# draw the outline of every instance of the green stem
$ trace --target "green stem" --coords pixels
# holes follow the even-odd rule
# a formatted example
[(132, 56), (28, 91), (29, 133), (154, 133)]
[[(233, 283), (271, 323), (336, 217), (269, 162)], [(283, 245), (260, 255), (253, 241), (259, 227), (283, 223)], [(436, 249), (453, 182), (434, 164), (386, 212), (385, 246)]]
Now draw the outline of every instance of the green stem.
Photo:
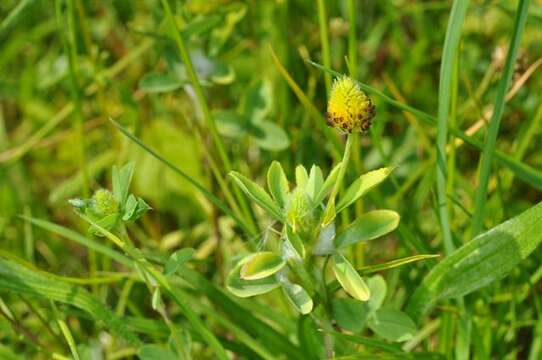
[[(356, 33), (357, 23), (357, 9), (355, 0), (347, 0), (348, 20), (349, 27), (348, 42), (348, 65), (350, 76), (355, 79), (358, 73), (358, 41)], [(357, 173), (359, 174), (363, 172), (363, 168), (361, 160), (361, 148), (360, 137), (355, 137), (352, 147), (352, 160)], [(359, 241), (352, 249), (355, 265), (359, 267), (363, 266), (364, 260), (364, 243)], [(360, 198), (355, 205), (355, 218), (361, 216), (363, 209), (363, 202)]]
[(322, 305), (324, 308), (324, 318), (320, 321), (322, 321), (322, 326), (324, 330), (324, 344), (326, 351), (326, 355), (329, 359), (333, 358), (334, 353), (334, 349), (333, 338), (330, 333), (334, 330), (330, 320), (331, 316), (331, 306), (329, 296), (327, 289), (326, 278), (326, 271), (328, 263), (329, 263), (330, 255), (326, 255), (322, 268), (321, 281), (321, 288)]
[(452, 77), (454, 62), (458, 50), (461, 33), (466, 12), (468, 7), (469, 1), (454, 1), (450, 14), (442, 56), (440, 71), (438, 95), (437, 141), (436, 182), (437, 186), (438, 208), (439, 214), (444, 246), (446, 254), (452, 253), (455, 248), (449, 223), (449, 215), (448, 200), (446, 192), (447, 181), (446, 162), (446, 149), (448, 137), (448, 122), (450, 107), (450, 96), (452, 81)]
[(357, 20), (356, 17), (356, 0), (347, 0), (348, 16), (349, 33), (348, 40), (348, 64), (350, 75), (353, 79), (357, 78), (358, 68), (357, 44), (356, 27)]
[(322, 226), (329, 224), (335, 217), (335, 199), (338, 194), (340, 188), (349, 162), (351, 150), (353, 139), (354, 134), (348, 134), (344, 152), (339, 171), (337, 178), (331, 193), (325, 210), (322, 222)]
[[(320, 32), (320, 36), (322, 52), (322, 58), (323, 64), (327, 67), (331, 68), (330, 54), (329, 41), (327, 19), (327, 14), (324, 0), (318, 0), (318, 12)], [(329, 97), (331, 86), (331, 75), (325, 72), (324, 76), (325, 80), (326, 92), (327, 96)]]
[(519, 0), (515, 21), (513, 34), (510, 43), (510, 47), (508, 52), (504, 69), (497, 91), (495, 102), (494, 110), (488, 126), (488, 132), (486, 141), (484, 145), (482, 155), (480, 159), (478, 185), (475, 197), (475, 209), (473, 215), (471, 237), (474, 237), (480, 233), (482, 229), (485, 210), (488, 186), (492, 162), (497, 138), (504, 109), (506, 93), (514, 72), (514, 66), (523, 32), (528, 14), (529, 0)]

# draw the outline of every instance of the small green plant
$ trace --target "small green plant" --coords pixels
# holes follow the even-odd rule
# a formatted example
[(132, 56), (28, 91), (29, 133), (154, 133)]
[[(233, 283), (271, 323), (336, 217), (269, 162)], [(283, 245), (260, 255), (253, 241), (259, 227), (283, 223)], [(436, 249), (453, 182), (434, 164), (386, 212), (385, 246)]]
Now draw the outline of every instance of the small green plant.
[[(344, 184), (344, 176), (349, 160), (352, 138), (356, 132), (367, 131), (374, 115), (374, 106), (371, 101), (350, 78), (343, 76), (334, 81), (328, 106), (328, 124), (349, 135), (342, 160), (325, 178), (320, 167), (313, 165), (309, 171), (300, 165), (295, 168), (295, 185), (292, 189), (280, 163), (274, 160), (267, 172), (267, 192), (259, 185), (237, 172), (230, 173), (238, 186), (256, 203), (280, 224), (279, 236), (276, 240), (263, 243), (262, 248), (240, 260), (227, 276), (227, 286), (230, 292), (241, 298), (264, 294), (280, 287), (287, 300), (298, 313), (305, 315), (320, 307), (321, 311), (315, 312), (325, 332), (332, 330), (331, 318), (346, 329), (359, 328), (366, 321), (374, 332), (390, 340), (401, 341), (410, 339), (416, 328), (414, 323), (405, 313), (391, 309), (380, 309), (386, 292), (386, 284), (380, 275), (365, 280), (346, 257), (347, 251), (352, 245), (381, 237), (393, 231), (399, 225), (400, 217), (398, 213), (389, 209), (373, 210), (365, 213), (337, 232), (335, 217), (388, 177), (394, 167), (385, 167), (363, 174), (350, 184)], [(327, 282), (326, 269), (330, 260), (336, 282)], [(341, 288), (353, 299), (335, 297), (335, 292)], [(346, 190), (337, 198), (339, 190), (343, 185)]]
[[(68, 201), (77, 209), (78, 213), (85, 215), (91, 221), (100, 227), (108, 231), (112, 231), (116, 229), (121, 222), (134, 222), (152, 208), (141, 198), (137, 197), (129, 192), (129, 188), (134, 170), (134, 163), (131, 162), (121, 168), (113, 167), (112, 182), (112, 191), (105, 189), (100, 189), (96, 190), (90, 199), (72, 199)], [(99, 236), (103, 236), (103, 232), (99, 230), (92, 224), (89, 229), (92, 233)]]

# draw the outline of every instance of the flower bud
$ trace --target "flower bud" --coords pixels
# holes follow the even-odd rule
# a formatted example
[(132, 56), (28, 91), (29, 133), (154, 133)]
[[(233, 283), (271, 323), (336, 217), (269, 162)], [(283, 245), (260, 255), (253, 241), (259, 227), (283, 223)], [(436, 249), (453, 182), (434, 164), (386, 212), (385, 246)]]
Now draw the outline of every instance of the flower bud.
[(346, 133), (359, 132), (364, 132), (368, 130), (375, 115), (375, 107), (372, 103), (371, 99), (360, 89), (359, 85), (350, 78), (346, 76), (342, 76), (335, 79), (332, 86), (330, 97), (328, 103), (326, 116), (328, 125)]
[(119, 209), (119, 205), (113, 196), (111, 192), (105, 189), (99, 189), (94, 193), (90, 202), (90, 210), (98, 217), (103, 217), (117, 213)]

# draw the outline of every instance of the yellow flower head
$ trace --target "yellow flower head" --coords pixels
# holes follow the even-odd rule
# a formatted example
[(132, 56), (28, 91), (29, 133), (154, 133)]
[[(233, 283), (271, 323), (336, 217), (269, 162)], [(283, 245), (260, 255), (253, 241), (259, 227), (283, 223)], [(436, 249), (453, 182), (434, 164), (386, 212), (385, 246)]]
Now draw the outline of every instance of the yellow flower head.
[(328, 125), (347, 133), (367, 131), (371, 125), (372, 120), (375, 114), (375, 107), (372, 103), (371, 99), (366, 95), (352, 79), (346, 76), (342, 76), (335, 79), (332, 86), (330, 97), (328, 103), (326, 116)]

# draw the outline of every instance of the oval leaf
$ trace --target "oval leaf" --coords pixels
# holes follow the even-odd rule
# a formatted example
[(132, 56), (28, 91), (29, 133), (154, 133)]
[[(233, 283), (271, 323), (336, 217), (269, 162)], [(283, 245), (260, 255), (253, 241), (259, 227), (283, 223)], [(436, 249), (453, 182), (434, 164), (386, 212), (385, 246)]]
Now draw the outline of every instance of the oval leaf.
[(282, 288), (285, 295), (288, 300), (293, 307), (300, 313), (304, 315), (310, 313), (313, 308), (313, 302), (307, 291), (297, 284), (286, 283), (282, 283)]
[(313, 165), (311, 168), (308, 180), (306, 187), (306, 191), (313, 201), (317, 196), (322, 188), (324, 183), (322, 171), (319, 166)]
[(308, 174), (306, 169), (302, 165), (298, 165), (295, 170), (296, 186), (301, 189), (305, 190), (308, 180)]
[(379, 309), (382, 305), (385, 299), (387, 291), (387, 285), (383, 277), (377, 274), (368, 279), (367, 284), (371, 292), (371, 296), (368, 302), (369, 310), (373, 312)]
[(185, 81), (179, 79), (175, 76), (171, 74), (151, 73), (146, 73), (141, 79), (139, 83), (139, 88), (143, 91), (149, 93), (159, 93), (172, 91), (177, 89), (181, 87), (185, 82)]
[(288, 197), (289, 189), (288, 182), (282, 167), (279, 162), (273, 161), (271, 165), (268, 170), (267, 175), (268, 188), (272, 196), (281, 208), (284, 208)]
[(256, 280), (245, 280), (241, 278), (241, 267), (250, 259), (250, 255), (239, 262), (235, 268), (228, 274), (226, 281), (226, 286), (229, 291), (235, 295), (242, 298), (249, 297), (266, 293), (280, 286), (274, 275), (268, 277)]
[(265, 190), (255, 183), (249, 179), (239, 173), (232, 171), (230, 174), (240, 188), (259, 205), (267, 211), (272, 215), (278, 220), (282, 220), (282, 216), (281, 211), (279, 207), (265, 191)]
[(264, 121), (257, 123), (253, 123), (249, 130), (250, 135), (253, 137), (257, 145), (261, 148), (266, 150), (277, 151), (284, 150), (290, 145), (290, 141), (287, 134), (284, 129), (280, 127), (276, 124), (272, 122), (268, 121)]
[(419, 318), (433, 306), (437, 301), (466, 295), (505, 276), (533, 251), (542, 242), (542, 201), (519, 215), (478, 236), (458, 249), (432, 269), (414, 293), (407, 308), (407, 312), (414, 318)]
[(248, 129), (249, 119), (245, 116), (231, 110), (225, 110), (223, 111), (217, 111), (213, 113), (214, 118), (217, 126), (218, 131), (221, 135), (237, 139), (245, 135)]
[(286, 262), (279, 256), (272, 252), (261, 252), (251, 255), (249, 258), (243, 265), (240, 272), (241, 278), (247, 280), (255, 280), (264, 278), (276, 273), (283, 267), (285, 266)]
[(334, 245), (336, 249), (347, 247), (361, 241), (371, 240), (382, 236), (394, 230), (398, 226), (400, 218), (399, 214), (391, 210), (375, 210), (362, 215), (348, 227), (338, 236), (334, 239)]
[(371, 171), (361, 176), (351, 184), (342, 197), (337, 205), (337, 213), (338, 213), (353, 203), (362, 196), (374, 187), (383, 181), (393, 171), (394, 167), (388, 167), (384, 168), (381, 168), (377, 170)]
[(337, 279), (345, 291), (354, 298), (364, 302), (370, 299), (370, 290), (364, 281), (350, 263), (346, 259), (345, 257), (338, 253), (333, 255), (333, 270)]
[(399, 342), (409, 340), (414, 336), (417, 330), (414, 322), (408, 315), (401, 311), (387, 308), (381, 308), (374, 313), (368, 321), (368, 325), (375, 333), (384, 338), (391, 341), (395, 341)]
[(332, 311), (334, 319), (335, 319), (340, 327), (347, 330), (355, 333), (360, 332), (363, 328), (369, 314), (369, 309), (367, 303), (361, 302), (359, 300), (348, 298), (332, 299)]

